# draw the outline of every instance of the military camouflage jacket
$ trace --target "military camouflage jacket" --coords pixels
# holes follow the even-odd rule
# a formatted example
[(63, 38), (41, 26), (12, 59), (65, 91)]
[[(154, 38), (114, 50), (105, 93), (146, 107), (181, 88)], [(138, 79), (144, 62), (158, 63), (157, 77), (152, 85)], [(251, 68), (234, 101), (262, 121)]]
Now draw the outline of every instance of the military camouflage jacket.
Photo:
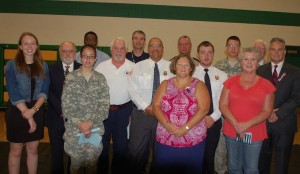
[(103, 122), (108, 116), (110, 99), (109, 92), (109, 88), (106, 81), (105, 77), (101, 74), (95, 71), (93, 73), (88, 81), (86, 80), (81, 71), (81, 69), (79, 69), (69, 73), (65, 80), (63, 89), (62, 98), (62, 109), (64, 117), (65, 123), (65, 129), (64, 139), (70, 143), (78, 143), (78, 138), (76, 135), (78, 132), (77, 126), (80, 122), (89, 120), (93, 122), (91, 129), (98, 127), (100, 128), (100, 135), (104, 135), (104, 127)]
[(221, 60), (217, 62), (216, 61), (215, 67), (221, 70), (222, 71), (223, 71), (229, 76), (227, 77), (231, 77), (241, 73), (242, 72), (242, 68), (240, 64), (241, 63), (234, 64), (236, 65), (232, 67), (228, 62), (228, 59), (226, 58)]

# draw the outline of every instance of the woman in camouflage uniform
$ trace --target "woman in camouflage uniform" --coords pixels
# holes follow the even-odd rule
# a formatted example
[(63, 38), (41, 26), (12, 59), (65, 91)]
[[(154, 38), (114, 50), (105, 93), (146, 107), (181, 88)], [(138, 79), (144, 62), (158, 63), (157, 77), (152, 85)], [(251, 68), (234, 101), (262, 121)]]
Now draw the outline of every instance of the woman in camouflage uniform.
[[(102, 150), (102, 143), (100, 142), (95, 144), (89, 143), (97, 138), (94, 136), (103, 135), (104, 131), (103, 121), (108, 117), (109, 105), (109, 89), (105, 77), (101, 74), (93, 70), (93, 65), (96, 60), (96, 51), (94, 47), (90, 45), (84, 45), (80, 52), (82, 65), (79, 69), (69, 73), (66, 78), (63, 90), (62, 99), (62, 107), (65, 124), (65, 132), (64, 137), (65, 143), (64, 148), (66, 152), (71, 158), (71, 165), (70, 169), (71, 173), (96, 173), (97, 167), (97, 162)], [(84, 143), (80, 142), (78, 134), (82, 133), (82, 138), (90, 142)], [(96, 128), (101, 128), (95, 132), (91, 130)]]

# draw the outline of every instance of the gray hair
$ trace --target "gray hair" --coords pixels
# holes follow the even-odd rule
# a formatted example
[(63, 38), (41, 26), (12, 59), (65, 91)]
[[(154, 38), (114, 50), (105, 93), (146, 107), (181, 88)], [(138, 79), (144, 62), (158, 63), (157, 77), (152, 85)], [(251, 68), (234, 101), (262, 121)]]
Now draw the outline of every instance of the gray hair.
[(258, 62), (261, 60), (260, 55), (260, 54), (255, 48), (251, 47), (246, 47), (248, 48), (243, 48), (241, 55), (239, 58), (239, 62), (240, 61), (244, 58), (245, 53), (254, 53), (255, 54), (255, 58), (259, 61)]
[(284, 50), (285, 48), (285, 40), (281, 38), (277, 37), (275, 37), (271, 39), (270, 44), (270, 45), (275, 42), (283, 43), (284, 45)]
[(116, 40), (120, 40), (124, 42), (125, 44), (126, 49), (128, 49), (127, 45), (127, 41), (122, 37), (118, 37), (114, 39), (113, 39), (111, 43), (111, 47), (113, 47), (113, 45)]
[(179, 37), (178, 39), (178, 43), (179, 43), (180, 39), (185, 38), (189, 39), (189, 40), (191, 44), (191, 38), (190, 37), (186, 35), (183, 35)]
[(67, 43), (72, 45), (76, 53), (76, 50), (77, 52), (76, 46), (73, 42), (67, 41), (65, 41), (61, 43), (59, 47), (59, 50), (62, 46), (63, 45)]
[(253, 42), (253, 46), (257, 43), (263, 43), (265, 47), (267, 47), (267, 43), (263, 40), (262, 39), (258, 39)]

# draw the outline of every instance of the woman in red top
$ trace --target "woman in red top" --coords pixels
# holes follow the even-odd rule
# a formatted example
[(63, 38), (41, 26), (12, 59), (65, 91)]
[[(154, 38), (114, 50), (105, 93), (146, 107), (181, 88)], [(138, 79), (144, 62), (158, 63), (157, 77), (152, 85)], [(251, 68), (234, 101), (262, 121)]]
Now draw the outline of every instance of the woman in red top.
[(270, 115), (273, 109), (275, 87), (269, 82), (256, 74), (256, 70), (259, 65), (259, 53), (253, 48), (245, 48), (240, 61), (243, 71), (238, 75), (231, 78), (224, 82), (224, 86), (220, 100), (220, 109), (225, 118), (223, 129), (223, 132), (225, 136), (226, 144), (228, 155), (228, 171), (230, 174), (235, 173), (259, 173), (258, 168), (258, 163), (260, 151), (263, 140), (267, 138), (266, 125), (265, 121)]

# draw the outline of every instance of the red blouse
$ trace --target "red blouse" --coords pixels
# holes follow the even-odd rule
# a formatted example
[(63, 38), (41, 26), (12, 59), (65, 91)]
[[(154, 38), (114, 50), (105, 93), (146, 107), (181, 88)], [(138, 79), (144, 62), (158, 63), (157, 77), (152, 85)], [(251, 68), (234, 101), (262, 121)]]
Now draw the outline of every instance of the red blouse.
[[(240, 74), (229, 79), (224, 82), (224, 87), (229, 90), (229, 108), (232, 113), (238, 122), (245, 122), (253, 118), (262, 111), (266, 96), (276, 90), (272, 83), (265, 79), (260, 76), (258, 80), (254, 85), (247, 89), (243, 88), (240, 83)], [(246, 132), (252, 132), (252, 141), (259, 141), (263, 140), (267, 138), (266, 121), (264, 121), (259, 124), (249, 128)], [(231, 137), (236, 138), (236, 132), (233, 126), (225, 119), (223, 129), (223, 133), (227, 136)]]

